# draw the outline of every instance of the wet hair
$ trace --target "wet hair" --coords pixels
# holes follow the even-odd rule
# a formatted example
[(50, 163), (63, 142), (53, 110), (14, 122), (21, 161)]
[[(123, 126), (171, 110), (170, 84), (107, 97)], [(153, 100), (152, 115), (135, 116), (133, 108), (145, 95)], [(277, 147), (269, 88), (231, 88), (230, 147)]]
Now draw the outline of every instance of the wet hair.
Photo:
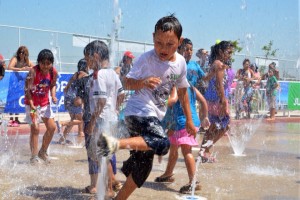
[(109, 60), (109, 51), (108, 47), (103, 41), (99, 40), (97, 40), (90, 42), (84, 49), (83, 53), (85, 54), (83, 55), (93, 56), (94, 53), (96, 53), (100, 55), (100, 59), (103, 60)]
[(212, 64), (216, 59), (218, 55), (219, 57), (220, 51), (220, 49), (223, 53), (227, 48), (232, 48), (235, 46), (231, 43), (233, 42), (227, 41), (221, 41), (221, 42), (212, 46), (211, 47), (211, 52), (210, 59), (209, 63)]
[(188, 44), (192, 45), (193, 47), (193, 44), (191, 40), (187, 38), (184, 38), (181, 44), (178, 48), (178, 52), (179, 51), (183, 50), (186, 46)]
[(170, 14), (172, 15), (166, 16), (158, 20), (155, 26), (155, 28), (154, 33), (155, 33), (159, 30), (163, 31), (164, 32), (170, 31), (174, 31), (175, 35), (178, 37), (178, 41), (181, 37), (182, 33), (182, 27), (179, 21), (174, 15), (175, 14)]
[(37, 58), (37, 63), (39, 63), (47, 60), (51, 62), (53, 65), (54, 61), (54, 57), (52, 52), (50, 52), (52, 51), (48, 49), (44, 49), (40, 51)]
[(21, 60), (20, 55), (20, 53), (24, 53), (24, 59), (27, 65), (29, 66), (29, 52), (27, 47), (25, 46), (20, 46), (15, 54), (15, 56), (17, 59), (17, 61), (20, 61)]
[(244, 58), (243, 65), (247, 62), (249, 62), (250, 65), (250, 60), (246, 58), (245, 60)]
[(77, 65), (77, 70), (78, 72), (81, 71), (88, 73), (87, 67), (87, 63), (85, 59), (81, 59), (81, 61), (80, 59)]

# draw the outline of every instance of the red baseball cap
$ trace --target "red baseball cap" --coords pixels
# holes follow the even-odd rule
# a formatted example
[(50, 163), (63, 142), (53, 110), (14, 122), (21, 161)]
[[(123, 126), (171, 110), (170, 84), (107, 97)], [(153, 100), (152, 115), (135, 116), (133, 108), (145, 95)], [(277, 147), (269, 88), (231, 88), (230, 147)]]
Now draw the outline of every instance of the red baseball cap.
[(136, 57), (131, 53), (133, 52), (127, 51), (124, 53), (124, 56), (126, 56), (133, 59), (134, 58)]
[(4, 61), (4, 58), (2, 54), (0, 54), (0, 61)]

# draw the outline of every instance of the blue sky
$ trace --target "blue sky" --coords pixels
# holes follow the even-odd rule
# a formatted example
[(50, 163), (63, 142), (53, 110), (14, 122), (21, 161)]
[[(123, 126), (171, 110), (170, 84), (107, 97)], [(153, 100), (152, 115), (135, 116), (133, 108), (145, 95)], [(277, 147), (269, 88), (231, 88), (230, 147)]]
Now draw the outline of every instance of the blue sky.
[[(194, 43), (194, 47), (199, 48), (203, 47), (209, 49), (216, 39), (227, 40), (240, 40), (241, 45), (244, 49), (242, 53), (249, 55), (264, 55), (261, 50), (262, 46), (267, 44), (270, 40), (274, 41), (274, 48), (278, 48), (279, 50), (277, 55), (282, 58), (297, 60), (300, 56), (300, 30), (299, 25), (300, 17), (299, 10), (300, 8), (298, 0), (184, 0), (120, 0), (119, 3), (122, 13), (120, 37), (121, 39), (145, 42), (152, 42), (152, 34), (154, 26), (158, 19), (170, 13), (175, 13), (181, 22), (183, 27), (183, 36), (191, 39)], [(35, 28), (78, 33), (105, 37), (111, 33), (112, 21), (113, 0), (53, 0), (49, 1), (35, 0), (0, 0), (0, 24), (4, 25), (21, 26)], [(5, 55), (11, 56), (11, 52), (1, 45), (0, 52)], [(11, 40), (11, 35), (8, 34), (0, 39), (4, 41)]]

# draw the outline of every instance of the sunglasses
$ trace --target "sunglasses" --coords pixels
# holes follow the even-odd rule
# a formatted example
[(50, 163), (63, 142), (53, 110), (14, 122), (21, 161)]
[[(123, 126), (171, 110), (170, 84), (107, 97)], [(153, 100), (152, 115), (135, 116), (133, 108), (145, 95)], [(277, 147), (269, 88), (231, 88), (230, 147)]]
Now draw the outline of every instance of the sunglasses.
[(21, 52), (18, 54), (25, 55), (26, 55), (25, 52)]

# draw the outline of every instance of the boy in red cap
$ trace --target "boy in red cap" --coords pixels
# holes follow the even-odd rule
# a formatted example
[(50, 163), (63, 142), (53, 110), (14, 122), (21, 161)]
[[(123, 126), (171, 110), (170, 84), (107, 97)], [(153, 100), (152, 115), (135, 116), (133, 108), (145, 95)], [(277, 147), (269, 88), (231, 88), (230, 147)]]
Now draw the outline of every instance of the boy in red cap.
[(118, 67), (115, 68), (116, 73), (118, 74), (122, 83), (122, 85), (124, 85), (123, 80), (124, 78), (128, 73), (132, 67), (133, 63), (133, 59), (136, 57), (131, 53), (133, 52), (127, 51), (126, 52), (125, 51), (122, 59)]

